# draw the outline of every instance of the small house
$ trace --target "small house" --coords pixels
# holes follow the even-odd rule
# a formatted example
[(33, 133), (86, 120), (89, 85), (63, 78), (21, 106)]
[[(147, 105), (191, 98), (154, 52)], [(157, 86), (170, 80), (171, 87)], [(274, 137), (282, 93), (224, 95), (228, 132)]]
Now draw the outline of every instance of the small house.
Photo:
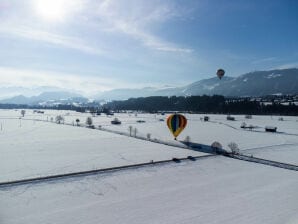
[(115, 119), (111, 121), (111, 124), (117, 125), (121, 124), (121, 121), (117, 118), (113, 118)]
[(235, 117), (233, 117), (229, 115), (227, 116), (227, 120), (234, 121), (235, 121)]
[(145, 120), (138, 120), (135, 122), (140, 123), (145, 123)]
[(266, 126), (265, 129), (266, 132), (276, 132), (277, 131), (277, 127), (270, 126)]

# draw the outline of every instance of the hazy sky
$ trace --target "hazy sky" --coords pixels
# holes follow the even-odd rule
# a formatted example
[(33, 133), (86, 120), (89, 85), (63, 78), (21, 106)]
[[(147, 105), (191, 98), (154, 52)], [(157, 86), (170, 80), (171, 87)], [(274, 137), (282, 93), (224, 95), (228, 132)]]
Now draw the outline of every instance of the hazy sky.
[(115, 88), (140, 88), (145, 86), (182, 85), (214, 76), (218, 68), (224, 68), (228, 76), (236, 76), (249, 71), (276, 68), (298, 67), (298, 1), (294, 0), (179, 0), (0, 0), (0, 86), (21, 86), (25, 87), (50, 86), (63, 87), (69, 89), (73, 88), (88, 94)]

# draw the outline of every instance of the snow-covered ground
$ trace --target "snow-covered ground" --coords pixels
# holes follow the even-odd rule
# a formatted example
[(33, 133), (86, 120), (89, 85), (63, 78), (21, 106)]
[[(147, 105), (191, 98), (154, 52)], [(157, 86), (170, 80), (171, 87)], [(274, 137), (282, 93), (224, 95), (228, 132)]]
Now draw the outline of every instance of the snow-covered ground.
[[(50, 120), (61, 114), (65, 119), (65, 123), (76, 125), (75, 119), (80, 119), (80, 124), (84, 125), (87, 117), (92, 115), (88, 113), (81, 113), (70, 111), (44, 110), (44, 114), (35, 113), (31, 110), (27, 110), (24, 118), (20, 119), (20, 110), (0, 110), (0, 136), (1, 146), (0, 181), (7, 180), (32, 177), (44, 175), (98, 168), (102, 168), (167, 159), (174, 157), (181, 157), (189, 155), (201, 155), (202, 153), (176, 148), (105, 132), (72, 126), (58, 125)], [(185, 114), (188, 120), (188, 125), (178, 138), (183, 141), (188, 135), (193, 142), (209, 145), (215, 141), (220, 142), (226, 150), (230, 142), (236, 142), (244, 154), (252, 154), (258, 157), (296, 164), (298, 163), (298, 117), (283, 117), (283, 121), (279, 121), (279, 116), (254, 116), (250, 119), (245, 119), (244, 115), (234, 116), (236, 121), (227, 121), (225, 115), (208, 115), (211, 121), (207, 122), (200, 121), (204, 115), (190, 114)], [(167, 142), (175, 143), (172, 135), (169, 131), (165, 121), (168, 115), (123, 113), (112, 116), (103, 115), (92, 117), (95, 126), (101, 126), (106, 129), (129, 133), (129, 126), (137, 129), (137, 135), (146, 137), (147, 133), (151, 133), (151, 139), (160, 139)], [(242, 122), (258, 127), (253, 131), (244, 130), (240, 128)], [(279, 133), (267, 133), (263, 130), (265, 126), (276, 126)], [(122, 121), (122, 125), (113, 125), (109, 122), (116, 117)], [(23, 119), (37, 119), (47, 121), (43, 122)], [(146, 123), (137, 123), (138, 119)]]
[[(111, 172), (90, 176), (63, 179), (19, 186), (0, 187), (0, 223), (62, 223), (164, 223), (284, 223), (291, 224), (298, 223), (298, 175), (296, 171), (289, 170), (217, 156), (192, 161)], [(44, 110), (45, 114), (38, 114), (26, 109), (25, 117), (20, 119), (20, 110), (0, 110), (0, 182), (4, 181), (95, 169), (170, 159), (174, 157), (203, 156), (208, 154), (137, 139), (109, 132), (76, 126), (75, 119), (79, 119), (82, 126), (90, 114), (67, 111)], [(230, 142), (236, 142), (243, 154), (298, 165), (298, 117), (284, 117), (282, 122), (278, 116), (254, 116), (250, 119), (245, 119), (243, 115), (234, 116), (236, 121), (227, 121), (225, 115), (208, 115), (211, 121), (207, 122), (200, 121), (204, 115), (186, 114), (188, 125), (177, 140), (184, 140), (188, 135), (192, 142), (208, 145), (215, 141), (220, 142), (226, 150)], [(95, 126), (101, 126), (105, 129), (127, 133), (130, 126), (137, 129), (137, 136), (146, 136), (149, 132), (152, 138), (179, 145), (173, 138), (166, 125), (166, 115), (123, 113), (112, 116), (101, 115), (92, 118)], [(50, 122), (58, 115), (64, 116), (66, 125)], [(240, 129), (242, 122), (258, 127), (251, 131)], [(267, 133), (263, 130), (265, 126), (276, 126), (278, 133)], [(116, 117), (122, 121), (122, 125), (113, 125), (109, 122)], [(141, 119), (146, 123), (137, 123)]]
[(292, 164), (298, 166), (298, 145), (296, 144), (292, 144), (294, 145), (288, 144), (289, 145), (283, 144), (285, 145), (279, 145), (255, 149), (245, 151), (243, 154), (248, 155), (252, 155), (255, 157), (261, 158), (269, 160), (277, 161), (279, 162)]
[[(210, 118), (210, 122), (204, 122), (200, 120), (205, 114), (185, 114), (188, 120), (188, 125), (178, 138), (180, 140), (184, 140), (188, 135), (192, 141), (208, 145), (215, 141), (219, 141), (226, 149), (229, 142), (236, 142), (241, 150), (251, 149), (255, 148), (285, 144), (298, 144), (298, 117), (283, 116), (284, 121), (279, 121), (280, 116), (252, 116), (252, 119), (245, 119), (244, 115), (235, 115), (235, 121), (230, 121), (226, 120), (226, 115), (208, 115)], [(167, 115), (125, 113), (120, 113), (113, 116), (107, 116), (104, 114), (92, 118), (95, 126), (100, 125), (105, 128), (124, 132), (128, 133), (129, 127), (137, 128), (137, 134), (141, 136), (146, 136), (149, 132), (152, 138), (161, 139), (167, 141), (173, 140), (173, 136), (169, 131), (165, 122)], [(49, 120), (59, 114), (63, 115), (66, 123), (76, 124), (75, 120), (78, 118), (81, 124), (85, 124), (86, 118), (92, 114), (88, 113), (79, 113), (71, 111), (59, 111), (45, 110), (45, 114), (35, 114), (30, 111), (26, 113), (25, 118)], [(277, 127), (278, 133), (266, 133), (264, 129), (266, 125)], [(241, 129), (240, 126), (244, 122), (248, 125), (256, 126), (257, 128), (251, 131)], [(122, 121), (122, 125), (112, 125), (110, 122), (116, 117)], [(20, 111), (13, 111), (16, 117), (20, 116)], [(137, 120), (142, 120), (146, 123), (138, 123)], [(164, 121), (160, 121), (162, 118)]]
[(157, 161), (181, 157), (205, 155), (205, 153), (197, 152), (189, 150), (140, 140), (103, 131), (44, 122), (31, 121), (15, 119), (7, 119), (2, 121), (3, 129), (0, 133), (0, 140), (1, 144), (0, 149), (0, 181), (20, 179), (55, 174), (119, 166), (147, 162), (152, 160)]
[(63, 224), (70, 223), (74, 224), (117, 223), (141, 224), (148, 223), (174, 223), (195, 224), (199, 223), (246, 224), (266, 223), (275, 224), (294, 224), (298, 222), (298, 196), (297, 189), (298, 183), (297, 172), (241, 161), (226, 158), (219, 156), (200, 160), (149, 167), (103, 174), (92, 176), (6, 188), (0, 189), (0, 222), (7, 224), (21, 224), (28, 223), (32, 224), (47, 223)]

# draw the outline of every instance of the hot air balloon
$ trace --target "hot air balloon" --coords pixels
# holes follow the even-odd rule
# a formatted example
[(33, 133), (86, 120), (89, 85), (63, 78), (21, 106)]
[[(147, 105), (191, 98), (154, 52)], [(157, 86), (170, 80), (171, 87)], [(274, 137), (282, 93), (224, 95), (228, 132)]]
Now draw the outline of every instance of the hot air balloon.
[(183, 115), (179, 114), (171, 114), (167, 119), (167, 125), (170, 130), (174, 136), (176, 141), (176, 138), (183, 130), (186, 126), (187, 124), (187, 120)]
[(223, 75), (224, 77), (225, 71), (222, 69), (218, 69), (216, 75), (217, 73), (218, 78), (221, 79), (222, 79)]

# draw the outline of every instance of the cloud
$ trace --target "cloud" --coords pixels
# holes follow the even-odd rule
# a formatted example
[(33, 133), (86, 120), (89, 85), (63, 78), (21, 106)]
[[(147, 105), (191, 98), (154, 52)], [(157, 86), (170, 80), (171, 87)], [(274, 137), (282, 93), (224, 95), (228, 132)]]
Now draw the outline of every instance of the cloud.
[(157, 50), (170, 52), (183, 53), (191, 53), (195, 50), (188, 48), (181, 48), (170, 46), (166, 46), (158, 44), (155, 43), (153, 46)]
[(87, 95), (93, 94), (102, 91), (109, 90), (113, 88), (119, 88), (124, 86), (129, 85), (125, 83), (114, 78), (102, 78), (97, 76), (91, 76), (76, 74), (65, 73), (53, 71), (31, 70), (11, 68), (12, 67), (0, 67), (0, 73), (1, 85), (2, 87), (19, 86), (27, 88), (37, 87), (44, 86), (53, 86), (74, 91), (78, 91)]
[(298, 62), (288, 62), (290, 63), (286, 63), (278, 66), (273, 69), (283, 69), (294, 68), (298, 68)]
[[(141, 43), (147, 48), (159, 51), (167, 52), (186, 53), (192, 53), (194, 49), (178, 46), (177, 44), (162, 39), (152, 32), (155, 28), (172, 19), (183, 17), (183, 11), (180, 6), (179, 11), (176, 5), (171, 1), (167, 1), (154, 0), (150, 1), (140, 0), (127, 0), (123, 1), (111, 0), (95, 1), (97, 0), (61, 0), (67, 11), (64, 10), (65, 17), (61, 22), (54, 21), (45, 21), (41, 19), (45, 16), (41, 15), (37, 6), (44, 0), (32, 0), (27, 8), (23, 5), (12, 5), (8, 11), (8, 15), (4, 17), (0, 25), (0, 33), (41, 42), (66, 48), (77, 50), (88, 54), (101, 55), (106, 55), (107, 52), (101, 47), (97, 46), (93, 46), (89, 43), (107, 44), (106, 49), (108, 49), (113, 36), (108, 35), (112, 33), (119, 35), (125, 35)], [(84, 39), (64, 34), (66, 30), (76, 31), (83, 30), (85, 34)], [(65, 31), (59, 34), (54, 31), (51, 22)], [(54, 4), (51, 0), (47, 0), (49, 5)], [(82, 33), (78, 31), (77, 35), (80, 36)], [(61, 2), (59, 0), (54, 1)]]
[(264, 63), (277, 61), (277, 58), (275, 57), (266, 57), (268, 58), (263, 58), (252, 61), (251, 64), (260, 64)]
[(102, 50), (91, 46), (79, 38), (62, 35), (52, 33), (44, 31), (39, 30), (35, 30), (31, 28), (23, 26), (17, 27), (13, 27), (1, 26), (0, 29), (0, 33), (5, 34), (11, 35), (16, 37), (20, 37), (32, 40), (44, 42), (50, 44), (72, 49), (80, 51), (85, 53), (97, 55), (101, 55), (105, 52)]
[(142, 30), (128, 22), (118, 21), (114, 20), (116, 21), (113, 21), (114, 25), (117, 29), (117, 30), (122, 32), (133, 37), (133, 38), (138, 40), (142, 42), (145, 46), (155, 50), (163, 51), (168, 52), (172, 52), (189, 53), (193, 52), (193, 50), (188, 48), (182, 48), (175, 45), (161, 40), (157, 37)]
[(193, 52), (193, 49), (181, 47), (173, 43), (165, 41), (159, 38), (151, 32), (149, 31), (152, 26), (157, 26), (164, 22), (173, 18), (181, 16), (176, 8), (172, 5), (165, 1), (162, 3), (159, 1), (137, 1), (133, 0), (123, 1), (124, 4), (114, 0), (104, 0), (96, 7), (96, 16), (99, 17), (100, 25), (104, 26), (108, 31), (119, 32), (127, 35), (139, 41), (148, 48), (160, 51), (172, 52), (189, 53)]

